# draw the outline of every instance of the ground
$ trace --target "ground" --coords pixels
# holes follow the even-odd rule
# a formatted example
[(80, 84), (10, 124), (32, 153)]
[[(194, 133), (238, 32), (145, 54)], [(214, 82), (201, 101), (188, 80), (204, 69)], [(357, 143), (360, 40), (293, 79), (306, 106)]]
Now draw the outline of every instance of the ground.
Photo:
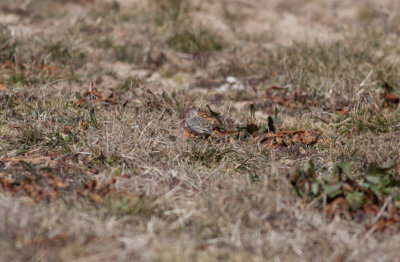
[[(374, 261), (396, 261), (399, 256), (400, 203), (398, 171), (400, 137), (399, 94), (399, 5), (396, 1), (294, 0), (273, 1), (97, 0), (1, 0), (0, 8), (0, 261)], [(193, 106), (212, 125), (217, 136), (199, 137), (190, 135), (184, 124), (186, 114)]]

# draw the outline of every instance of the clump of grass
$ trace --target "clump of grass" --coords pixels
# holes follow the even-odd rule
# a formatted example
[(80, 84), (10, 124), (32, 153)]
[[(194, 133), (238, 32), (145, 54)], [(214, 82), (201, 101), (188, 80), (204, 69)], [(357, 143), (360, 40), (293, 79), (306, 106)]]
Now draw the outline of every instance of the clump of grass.
[(108, 210), (107, 214), (116, 217), (117, 219), (129, 216), (135, 217), (136, 216), (141, 217), (148, 218), (156, 212), (157, 206), (154, 200), (144, 194), (137, 196), (123, 196), (125, 195), (117, 196), (109, 196), (106, 200), (106, 207)]
[(207, 166), (211, 166), (214, 164), (218, 163), (223, 159), (224, 155), (231, 151), (229, 148), (221, 149), (218, 147), (211, 145), (197, 145), (196, 142), (192, 141), (191, 144), (191, 151), (189, 157), (191, 162), (200, 163), (203, 165)]
[(235, 30), (235, 26), (247, 19), (248, 17), (245, 13), (241, 12), (240, 8), (235, 5), (230, 4), (226, 2), (224, 2), (221, 7), (222, 9), (222, 14), (225, 21), (227, 21), (227, 22), (233, 30)]
[(348, 118), (344, 119), (341, 117), (338, 118), (339, 123), (336, 124), (338, 131), (342, 134), (356, 133), (371, 132), (375, 134), (391, 132), (395, 132), (399, 130), (400, 119), (397, 113), (386, 110), (381, 111), (375, 110), (372, 107), (365, 104), (361, 104), (354, 108), (351, 112)]
[(384, 78), (389, 80), (396, 71), (392, 64), (386, 62), (387, 56), (377, 56), (375, 50), (380, 48), (384, 48), (385, 44), (380, 40), (383, 36), (378, 34), (366, 33), (360, 37), (354, 38), (347, 38), (346, 41), (339, 41), (331, 43), (316, 43), (312, 44), (304, 43), (296, 43), (290, 47), (279, 48), (276, 54), (271, 55), (269, 59), (271, 65), (274, 66), (281, 64), (282, 68), (275, 68), (279, 71), (285, 74), (285, 82), (292, 84), (304, 90), (317, 90), (322, 91), (321, 87), (329, 87), (333, 84), (343, 81), (352, 81), (349, 83), (361, 83), (372, 69), (374, 73), (370, 80), (380, 77), (379, 72), (385, 72)]
[(206, 28), (201, 28), (197, 30), (190, 28), (179, 28), (168, 38), (166, 42), (170, 48), (174, 49), (174, 50), (186, 53), (192, 53), (214, 51), (218, 51), (222, 50), (225, 45), (223, 38), (210, 30)]
[(168, 33), (162, 41), (170, 48), (176, 51), (186, 53), (201, 53), (213, 51), (221, 51), (227, 44), (222, 34), (220, 34), (214, 31), (207, 25), (197, 23), (194, 19), (194, 12), (198, 12), (201, 8), (193, 3), (185, 0), (169, 0), (165, 1), (153, 0), (151, 3), (154, 18), (156, 26), (161, 27), (163, 32), (158, 33)]
[(143, 61), (144, 55), (143, 46), (137, 43), (129, 43), (131, 44), (117, 45), (113, 46), (112, 49), (114, 50), (114, 54), (117, 61), (127, 62), (128, 63), (140, 65)]
[(39, 145), (44, 139), (44, 135), (38, 127), (31, 125), (30, 125), (23, 129), (22, 133), (17, 142), (16, 145), (20, 153), (22, 153), (26, 152), (30, 150), (34, 147)]
[(0, 37), (0, 61), (7, 61), (10, 65), (4, 70), (5, 74), (3, 75), (2, 82), (11, 86), (18, 85), (27, 86), (43, 84), (53, 81), (62, 77), (71, 80), (76, 80), (76, 70), (82, 67), (86, 62), (86, 55), (78, 48), (72, 45), (65, 39), (58, 41), (52, 41), (40, 36), (34, 36), (30, 42), (20, 40), (16, 41), (11, 37), (6, 41), (2, 41), (3, 38)]
[(12, 40), (9, 30), (4, 26), (0, 24), (0, 61), (12, 60), (15, 53), (15, 49), (17, 45), (17, 43), (13, 41)]
[(83, 66), (85, 62), (86, 57), (85, 53), (78, 48), (73, 46), (69, 42), (64, 39), (60, 41), (55, 42), (51, 42), (43, 47), (43, 54), (49, 54), (42, 59), (41, 63), (46, 64), (54, 63), (57, 64), (70, 67), (70, 70), (75, 70)]
[(161, 26), (165, 24), (166, 22), (170, 23), (171, 22), (176, 22), (185, 6), (187, 6), (188, 2), (189, 1), (181, 0), (155, 0), (151, 1), (154, 6), (156, 15), (155, 16), (155, 21), (156, 25)]

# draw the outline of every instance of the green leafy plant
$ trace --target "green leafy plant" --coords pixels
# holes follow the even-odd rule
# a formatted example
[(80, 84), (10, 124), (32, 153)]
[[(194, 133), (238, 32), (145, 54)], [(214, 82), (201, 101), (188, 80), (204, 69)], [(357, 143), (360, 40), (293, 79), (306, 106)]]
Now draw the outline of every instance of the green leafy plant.
[(352, 211), (362, 208), (365, 203), (381, 204), (386, 195), (393, 194), (400, 186), (400, 181), (394, 172), (396, 165), (393, 160), (383, 165), (379, 165), (376, 163), (371, 163), (367, 169), (365, 177), (358, 181), (351, 178), (351, 165), (347, 162), (337, 163), (329, 176), (324, 168), (319, 175), (316, 171), (313, 162), (309, 161), (306, 165), (291, 172), (290, 180), (297, 195), (314, 204), (316, 206), (320, 206), (325, 199), (328, 203), (339, 197), (343, 197), (347, 202)]

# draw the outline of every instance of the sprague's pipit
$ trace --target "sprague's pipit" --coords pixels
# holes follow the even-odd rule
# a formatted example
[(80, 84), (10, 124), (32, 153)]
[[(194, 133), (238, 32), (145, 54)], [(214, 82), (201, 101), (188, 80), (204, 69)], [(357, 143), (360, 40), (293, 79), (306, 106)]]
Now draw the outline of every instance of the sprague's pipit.
[(194, 109), (194, 108), (190, 110), (188, 114), (185, 122), (185, 126), (194, 134), (199, 136), (203, 136), (212, 135), (218, 138), (219, 136), (213, 132), (213, 129), (210, 123), (205, 120), (204, 118), (200, 117), (196, 109)]

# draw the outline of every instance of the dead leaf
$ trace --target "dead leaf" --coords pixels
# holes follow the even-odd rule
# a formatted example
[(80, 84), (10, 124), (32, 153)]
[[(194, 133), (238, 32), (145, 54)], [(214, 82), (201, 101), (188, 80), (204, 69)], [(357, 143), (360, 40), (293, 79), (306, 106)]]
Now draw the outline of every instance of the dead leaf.
[(223, 137), (227, 134), (222, 132), (221, 132), (217, 130), (212, 131), (217, 135), (219, 136), (217, 137)]
[(317, 138), (318, 137), (314, 135), (307, 131), (305, 131), (301, 134), (300, 134), (302, 141), (304, 144), (308, 145), (312, 143), (316, 142)]
[(371, 215), (375, 216), (379, 213), (380, 209), (377, 205), (371, 204), (367, 205), (364, 205), (363, 208), (364, 212)]
[(283, 139), (280, 137), (276, 137), (275, 140), (277, 145), (283, 145)]
[(6, 68), (13, 68), (14, 66), (13, 62), (11, 60), (7, 60), (3, 62), (3, 66)]
[(204, 112), (199, 112), (199, 116), (203, 118), (212, 125), (216, 125), (217, 124), (217, 120), (214, 118), (209, 116)]
[(87, 91), (83, 92), (82, 96), (85, 97), (86, 97), (92, 94), (92, 95), (96, 96), (100, 98), (104, 97), (103, 96), (101, 93), (96, 90), (91, 90), (93, 91)]
[(299, 147), (298, 149), (300, 153), (304, 155), (305, 153), (306, 155), (306, 152), (304, 148), (303, 147)]
[(11, 123), (7, 123), (8, 126), (14, 128), (20, 128), (22, 127), (15, 124)]
[(58, 65), (45, 65), (47, 66), (43, 66), (42, 70), (45, 71), (49, 72), (48, 73), (53, 75), (58, 72), (60, 68), (59, 67)]
[(17, 105), (22, 103), (22, 101), (21, 97), (14, 97), (13, 99), (13, 103)]
[(32, 196), (33, 200), (36, 202), (37, 202), (41, 201), (44, 195), (42, 190), (40, 190), (33, 195)]
[(0, 91), (4, 91), (8, 90), (8, 87), (5, 85), (1, 83), (0, 84)]
[(96, 188), (96, 193), (100, 195), (100, 196), (104, 196), (109, 193), (111, 192), (111, 187), (114, 183), (115, 185), (116, 180), (115, 178), (111, 178), (111, 179), (107, 181), (107, 182), (103, 184), (97, 189)]
[(295, 143), (297, 143), (301, 141), (301, 137), (297, 134), (296, 134), (292, 137), (292, 141)]
[(342, 116), (343, 116), (350, 112), (350, 109), (346, 107), (342, 107), (344, 108), (337, 108), (335, 111), (337, 115)]
[(24, 184), (23, 188), (25, 192), (29, 195), (31, 195), (35, 188), (33, 185), (29, 184)]
[(45, 164), (52, 166), (55, 165), (55, 161), (50, 158), (52, 157), (46, 156), (16, 156), (14, 157), (5, 157), (1, 159), (0, 158), (0, 163), (8, 163), (10, 162), (14, 164), (20, 163), (22, 161), (32, 164), (32, 165)]
[(345, 252), (341, 254), (336, 257), (333, 261), (334, 262), (342, 262), (346, 261), (346, 256), (347, 258), (346, 252)]
[(273, 97), (273, 101), (275, 104), (284, 105), (285, 105), (286, 102), (283, 98), (276, 96), (277, 97)]
[(117, 100), (116, 96), (113, 91), (109, 97), (106, 97), (101, 93), (95, 89), (94, 90), (82, 92), (82, 96), (77, 103), (78, 106), (81, 106), (86, 102), (90, 95), (97, 97), (97, 99), (94, 99), (93, 102), (95, 103), (102, 102), (106, 102), (114, 105), (118, 103)]
[(63, 132), (64, 134), (68, 134), (69, 132), (73, 132), (74, 131), (74, 127), (67, 125), (65, 125), (64, 128)]
[(86, 101), (86, 99), (87, 98), (83, 97), (79, 99), (77, 103), (78, 106), (82, 106)]
[(194, 135), (190, 132), (189, 128), (185, 127), (183, 127), (182, 134), (184, 139), (186, 140), (193, 136)]
[(340, 215), (349, 210), (349, 205), (346, 199), (342, 197), (338, 197), (335, 199), (327, 206), (326, 211), (327, 215), (332, 218), (335, 216)]
[(346, 192), (353, 192), (354, 190), (354, 188), (348, 183), (343, 183), (343, 190)]
[(0, 177), (0, 185), (5, 189), (9, 189), (9, 190), (13, 187), (14, 183), (14, 180), (4, 178)]
[(93, 179), (89, 181), (84, 187), (88, 189), (89, 191), (94, 192), (96, 190), (97, 182), (95, 179)]
[(383, 97), (385, 101), (390, 103), (394, 103), (396, 104), (400, 102), (400, 98), (395, 95), (388, 92), (385, 92), (383, 95)]
[(82, 130), (86, 130), (88, 127), (87, 121), (83, 120), (80, 125), (80, 127)]
[(269, 133), (265, 134), (258, 139), (259, 142), (269, 147), (273, 145), (285, 146), (289, 146), (296, 143), (301, 142), (307, 145), (311, 144), (317, 141), (318, 137), (316, 132), (314, 130), (313, 132), (307, 131), (281, 131), (277, 134)]
[(208, 244), (206, 243), (201, 243), (196, 247), (200, 250), (204, 250), (208, 248)]
[(377, 231), (379, 232), (383, 232), (386, 228), (387, 226), (385, 222), (386, 222), (385, 219), (382, 218), (378, 220), (375, 225)]
[(54, 178), (52, 182), (53, 187), (58, 188), (64, 188), (69, 186), (70, 185), (66, 182), (63, 182), (59, 180), (56, 178)]
[(103, 204), (104, 203), (104, 199), (99, 195), (95, 193), (89, 193), (89, 195), (88, 195), (91, 200), (99, 204)]

